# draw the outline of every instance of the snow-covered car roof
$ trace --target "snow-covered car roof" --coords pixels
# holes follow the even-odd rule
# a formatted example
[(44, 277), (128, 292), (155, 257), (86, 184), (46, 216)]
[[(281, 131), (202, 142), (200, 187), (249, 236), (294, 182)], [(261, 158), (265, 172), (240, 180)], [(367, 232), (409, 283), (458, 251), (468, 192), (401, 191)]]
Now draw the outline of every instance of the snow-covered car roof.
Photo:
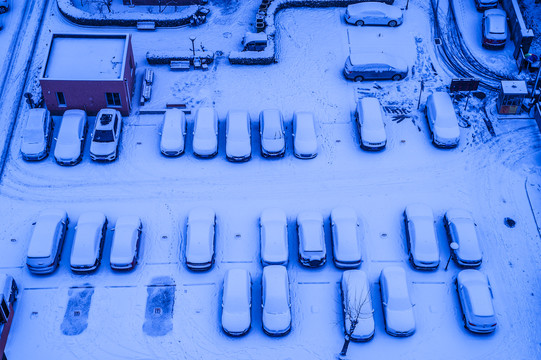
[(136, 243), (139, 230), (141, 226), (141, 220), (136, 216), (129, 215), (125, 216), (122, 216), (117, 219), (111, 249), (110, 262), (114, 264), (129, 264), (133, 259), (134, 254), (136, 250)]
[(250, 284), (251, 280), (250, 273), (244, 269), (229, 269), (226, 273), (224, 278), (223, 297), (223, 302), (224, 308), (229, 312), (243, 312), (250, 304), (251, 293), (250, 292)]
[(53, 247), (55, 240), (55, 232), (57, 225), (61, 222), (66, 220), (67, 216), (66, 212), (64, 210), (56, 209), (47, 209), (40, 213), (31, 238), (27, 256), (33, 258), (48, 257), (53, 255)]
[(288, 278), (286, 267), (279, 265), (270, 265), (263, 268), (263, 279), (266, 289), (266, 298), (264, 299), (265, 311), (269, 313), (284, 313), (289, 311), (289, 289), (287, 288), (288, 282)]
[(284, 210), (273, 208), (263, 210), (260, 217), (261, 233), (261, 256), (264, 261), (278, 262), (282, 260), (286, 261), (288, 256), (287, 237), (287, 233), (286, 229), (287, 225), (287, 218)]
[(495, 314), (488, 281), (486, 275), (477, 270), (471, 269), (461, 270), (457, 277), (458, 284), (465, 287), (465, 293), (469, 298), (469, 302), (474, 316), (494, 316)]
[(191, 210), (188, 216), (188, 230), (186, 248), (186, 257), (188, 262), (197, 263), (202, 263), (211, 261), (214, 249), (213, 249), (215, 217), (215, 211), (209, 208), (202, 207)]
[(160, 146), (162, 150), (179, 151), (184, 148), (184, 135), (186, 127), (186, 120), (185, 113), (179, 109), (168, 109), (165, 111), (160, 142)]
[(342, 261), (358, 260), (361, 256), (361, 251), (359, 241), (357, 234), (357, 228), (358, 220), (357, 215), (354, 209), (349, 207), (337, 207), (331, 211), (331, 223), (334, 233), (335, 238), (333, 240), (335, 258)]
[(70, 261), (72, 266), (78, 266), (93, 265), (98, 255), (99, 249), (99, 243), (101, 239), (101, 230), (106, 218), (104, 214), (97, 212), (89, 212), (81, 215), (79, 218), (76, 229), (75, 237), (73, 242)]
[(36, 108), (28, 110), (28, 118), (26, 123), (25, 130), (35, 129), (38, 130), (43, 131), (43, 123), (46, 117), (47, 110), (43, 108)]
[(282, 116), (280, 110), (276, 109), (266, 109), (260, 112), (260, 121), (261, 131), (263, 132), (263, 136), (270, 133), (274, 135), (279, 133), (279, 136), (282, 137)]
[(217, 131), (216, 127), (216, 112), (214, 108), (206, 107), (202, 107), (197, 110), (194, 125), (194, 132), (200, 135), (205, 134), (205, 135), (210, 134), (215, 137), (215, 131)]
[(323, 217), (320, 213), (312, 211), (306, 211), (298, 214), (297, 218), (297, 222), (299, 230), (299, 237), (303, 240), (301, 245), (304, 251), (310, 252), (314, 251), (325, 251), (325, 246), (324, 239), (322, 239), (323, 231)]
[(246, 32), (243, 40), (243, 44), (248, 44), (252, 42), (267, 42), (267, 34), (264, 32), (254, 33), (250, 32)]
[(450, 96), (447, 92), (434, 92), (428, 97), (427, 102), (433, 102), (435, 108), (437, 112), (436, 117), (436, 121), (435, 126), (445, 128), (453, 128), (458, 127), (458, 122), (454, 108), (452, 100)]
[(359, 66), (377, 64), (388, 65), (395, 68), (397, 71), (406, 72), (408, 71), (408, 66), (404, 60), (399, 56), (381, 52), (355, 52), (351, 53), (349, 57), (351, 62), (353, 66)]
[(405, 305), (407, 307), (411, 307), (411, 302), (409, 298), (409, 294), (405, 270), (401, 267), (397, 266), (389, 266), (384, 268), (381, 272), (381, 277), (385, 278), (387, 283), (389, 298), (387, 303), (387, 307), (392, 310), (403, 310)]
[(505, 11), (500, 9), (490, 9), (483, 12), (486, 19), (486, 27), (489, 33), (503, 34), (507, 31), (507, 27), (506, 20), (507, 16)]
[(228, 140), (232, 138), (239, 139), (239, 137), (243, 138), (250, 133), (250, 117), (247, 111), (243, 110), (229, 110), (227, 117), (227, 124), (226, 124)]
[(402, 14), (402, 10), (398, 7), (379, 2), (362, 2), (360, 3), (348, 5), (348, 10), (351, 15), (361, 14), (365, 12), (374, 11), (381, 12), (390, 16), (399, 16)]

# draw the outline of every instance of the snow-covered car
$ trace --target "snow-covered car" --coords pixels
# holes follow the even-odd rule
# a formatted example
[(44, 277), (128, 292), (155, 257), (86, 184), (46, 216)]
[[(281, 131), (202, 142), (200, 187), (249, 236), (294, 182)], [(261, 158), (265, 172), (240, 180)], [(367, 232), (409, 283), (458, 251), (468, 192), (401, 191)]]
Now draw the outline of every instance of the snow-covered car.
[(353, 53), (346, 59), (344, 70), (344, 75), (346, 79), (357, 81), (372, 80), (392, 80), (397, 81), (406, 77), (408, 73), (408, 66), (404, 60), (398, 55), (391, 55), (386, 53), (380, 52), (375, 53), (371, 52), (365, 53)]
[(118, 217), (114, 230), (114, 234), (111, 247), (110, 260), (110, 265), (113, 270), (131, 270), (136, 266), (138, 258), (140, 246), (140, 241), (142, 229), (142, 224), (140, 218), (136, 216), (131, 216), (126, 216)]
[(357, 214), (354, 209), (347, 207), (339, 207), (332, 210), (330, 218), (331, 224), (331, 230), (333, 249), (333, 257), (336, 268), (353, 269), (359, 267), (361, 264), (361, 248), (360, 239), (357, 232), (358, 222)]
[(357, 102), (356, 113), (357, 126), (360, 136), (361, 149), (372, 151), (378, 151), (384, 149), (386, 145), (387, 139), (384, 122), (385, 115), (378, 99), (373, 97), (366, 97)]
[(243, 110), (232, 110), (228, 112), (226, 122), (226, 159), (233, 162), (242, 162), (250, 160), (251, 156), (251, 121), (248, 112)]
[(498, 6), (498, 0), (475, 0), (475, 4), (478, 11), (483, 11), (488, 9), (495, 8)]
[(21, 149), (20, 149), (23, 159), (29, 161), (38, 161), (44, 159), (49, 153), (50, 144), (53, 132), (53, 121), (52, 121), (48, 110), (41, 108), (29, 109), (27, 121), (23, 130)]
[(165, 112), (161, 131), (160, 150), (163, 155), (170, 157), (174, 157), (183, 154), (185, 147), (186, 126), (187, 126), (185, 114), (181, 109), (167, 109)]
[(218, 151), (218, 117), (215, 109), (206, 107), (198, 108), (194, 121), (193, 140), (193, 151), (196, 156), (203, 158), (210, 158), (215, 156)]
[(66, 211), (58, 209), (49, 209), (40, 213), (35, 225), (29, 245), (26, 262), (29, 271), (36, 274), (47, 274), (51, 273), (58, 267), (69, 221)]
[(287, 334), (291, 329), (291, 306), (289, 290), (289, 281), (287, 271), (285, 267), (280, 265), (271, 265), (263, 268), (262, 283), (262, 326), (265, 333), (270, 336), (282, 336)]
[(294, 154), (297, 158), (304, 159), (316, 158), (318, 150), (317, 137), (315, 127), (315, 123), (314, 114), (310, 112), (295, 112), (293, 118), (293, 138)]
[(283, 119), (281, 112), (276, 109), (269, 109), (261, 111), (259, 121), (261, 144), (261, 153), (263, 157), (283, 157), (285, 153), (285, 133)]
[(426, 107), (426, 116), (432, 138), (432, 142), (436, 147), (443, 148), (453, 148), (458, 145), (460, 138), (460, 132), (458, 120), (456, 115), (450, 95), (446, 92), (435, 92), (428, 96)]
[(416, 331), (415, 318), (413, 308), (409, 295), (408, 285), (405, 271), (402, 267), (396, 266), (388, 266), (381, 271), (380, 278), (380, 287), (386, 332), (392, 336), (405, 337), (412, 335)]
[(186, 258), (186, 264), (189, 269), (197, 271), (202, 271), (209, 270), (213, 265), (215, 258), (215, 230), (216, 216), (214, 210), (203, 207), (192, 209), (189, 213), (187, 223)]
[(122, 116), (118, 110), (110, 109), (102, 109), (97, 113), (94, 129), (91, 136), (90, 156), (93, 161), (114, 161), (117, 157), (118, 153), (118, 149), (122, 127)]
[(457, 290), (462, 310), (465, 327), (469, 330), (475, 333), (493, 333), (497, 325), (496, 317), (492, 299), (492, 291), (486, 275), (477, 270), (468, 269), (460, 271), (456, 280)]
[(0, 0), (0, 14), (6, 13), (10, 8), (11, 6), (11, 0)]
[(458, 265), (464, 267), (479, 267), (482, 262), (482, 254), (476, 229), (476, 225), (471, 215), (467, 210), (455, 208), (448, 210), (444, 216), (444, 224), (449, 242), (458, 244), (458, 248), (453, 251), (453, 256)]
[(263, 266), (272, 265), (288, 265), (288, 245), (287, 222), (287, 218), (285, 212), (279, 209), (270, 208), (263, 211), (260, 217), (260, 244), (261, 262)]
[(250, 330), (251, 324), (251, 277), (248, 271), (243, 269), (228, 269), (225, 275), (223, 285), (222, 310), (221, 322), (223, 331), (230, 336), (241, 336), (245, 334)]
[(345, 334), (351, 331), (352, 322), (356, 322), (355, 328), (350, 337), (352, 341), (367, 341), (373, 338), (375, 330), (375, 325), (373, 315), (374, 310), (372, 304), (370, 286), (366, 273), (361, 270), (348, 270), (343, 272), (340, 284), (342, 299), (342, 307), (344, 318), (344, 330)]
[(359, 3), (348, 5), (346, 9), (345, 18), (345, 22), (359, 26), (368, 25), (380, 25), (394, 27), (403, 24), (403, 14), (401, 9), (395, 6), (377, 2), (365, 2), (363, 3)]
[(320, 213), (312, 211), (306, 211), (298, 214), (297, 219), (297, 227), (299, 246), (299, 261), (302, 265), (310, 267), (316, 267), (324, 265), (326, 261), (326, 250), (324, 228), (322, 215)]
[(482, 21), (482, 46), (489, 49), (500, 49), (505, 47), (507, 36), (507, 16), (505, 11), (500, 9), (485, 10)]
[(70, 264), (72, 271), (76, 273), (87, 273), (95, 271), (100, 265), (106, 233), (108, 220), (104, 214), (97, 212), (88, 212), (80, 215), (76, 228), (75, 235), (71, 251)]
[(61, 165), (74, 165), (80, 162), (82, 158), (88, 126), (87, 121), (87, 116), (84, 110), (71, 109), (64, 112), (56, 141), (54, 152), (55, 161)]
[(435, 270), (439, 266), (440, 260), (440, 256), (436, 233), (434, 216), (431, 208), (424, 204), (409, 204), (404, 211), (404, 218), (409, 257), (410, 262), (414, 268), (422, 270)]

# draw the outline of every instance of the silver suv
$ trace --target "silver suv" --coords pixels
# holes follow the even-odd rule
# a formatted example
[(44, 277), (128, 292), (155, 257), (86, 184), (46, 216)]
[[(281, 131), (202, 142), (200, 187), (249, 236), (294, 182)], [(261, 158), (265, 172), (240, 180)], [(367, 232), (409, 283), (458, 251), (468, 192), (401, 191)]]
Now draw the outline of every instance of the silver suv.
[(97, 115), (90, 148), (90, 155), (92, 160), (97, 161), (114, 161), (117, 157), (119, 141), (122, 128), (122, 118), (119, 111), (112, 109), (102, 109)]

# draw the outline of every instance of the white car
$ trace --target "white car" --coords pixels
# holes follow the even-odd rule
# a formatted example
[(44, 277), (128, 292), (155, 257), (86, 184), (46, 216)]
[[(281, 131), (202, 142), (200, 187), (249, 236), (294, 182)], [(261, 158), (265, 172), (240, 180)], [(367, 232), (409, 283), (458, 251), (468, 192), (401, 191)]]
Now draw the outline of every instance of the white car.
[(344, 67), (344, 74), (345, 78), (356, 82), (368, 80), (390, 80), (397, 81), (405, 78), (408, 74), (409, 68), (406, 62), (399, 56), (381, 52), (362, 52), (358, 53), (351, 53), (346, 60)]
[(203, 158), (210, 158), (215, 156), (218, 151), (218, 117), (215, 109), (204, 107), (198, 109), (194, 120), (193, 141), (193, 149), (194, 155)]
[(248, 112), (243, 110), (233, 110), (228, 112), (226, 122), (226, 159), (233, 162), (242, 162), (250, 160), (252, 154), (251, 149), (251, 121)]
[(370, 286), (366, 272), (359, 270), (348, 270), (343, 272), (340, 286), (342, 298), (342, 306), (344, 318), (344, 331), (346, 335), (349, 332), (353, 321), (357, 321), (351, 337), (351, 341), (367, 341), (373, 338), (375, 330), (375, 324), (373, 316), (374, 311), (371, 298)]
[(378, 151), (384, 149), (387, 142), (387, 138), (384, 121), (385, 115), (378, 99), (373, 97), (362, 98), (357, 104), (356, 113), (357, 126), (360, 136), (362, 149), (370, 151)]
[(49, 153), (50, 144), (53, 132), (53, 121), (52, 121), (48, 110), (41, 108), (34, 109), (30, 109), (28, 113), (28, 118), (23, 131), (21, 149), (20, 149), (23, 159), (29, 161), (38, 161), (44, 159)]
[(114, 229), (114, 234), (111, 247), (110, 260), (110, 265), (113, 270), (131, 270), (136, 266), (138, 258), (140, 246), (140, 241), (142, 229), (142, 224), (140, 218), (136, 216), (123, 216), (118, 218)]
[(263, 157), (283, 157), (285, 154), (285, 134), (283, 118), (281, 112), (276, 109), (269, 109), (261, 111), (259, 120), (261, 143), (261, 153)]
[(318, 267), (324, 265), (326, 261), (326, 250), (323, 217), (320, 213), (311, 211), (306, 211), (298, 214), (297, 219), (297, 227), (299, 246), (299, 261), (302, 265), (310, 267)]
[(54, 151), (54, 156), (57, 163), (61, 165), (74, 165), (80, 162), (82, 158), (87, 131), (88, 127), (87, 122), (87, 116), (84, 110), (71, 109), (73, 110), (66, 110), (63, 115)]
[(414, 268), (422, 270), (435, 270), (439, 266), (440, 260), (440, 256), (435, 227), (435, 222), (432, 210), (429, 206), (422, 204), (409, 204), (404, 211), (404, 218), (406, 233), (406, 237), (408, 246), (409, 260)]
[(87, 273), (95, 271), (100, 265), (107, 227), (107, 219), (104, 214), (97, 212), (88, 212), (80, 215), (77, 225), (71, 252), (70, 262), (71, 270), (76, 273)]
[(90, 156), (93, 161), (114, 161), (118, 155), (118, 149), (122, 127), (122, 116), (118, 110), (110, 109), (101, 109), (96, 116), (95, 124), (90, 147)]
[(499, 48), (500, 49), (504, 48), (507, 40), (507, 15), (505, 11), (500, 9), (491, 9), (484, 12), (482, 22), (482, 46), (489, 49)]
[(51, 273), (58, 267), (69, 221), (67, 214), (64, 210), (54, 209), (50, 209), (42, 212), (36, 222), (30, 242), (27, 255), (26, 263), (30, 272), (37, 274), (47, 274)]
[(360, 3), (348, 5), (346, 10), (345, 17), (345, 22), (359, 26), (368, 25), (381, 25), (393, 27), (403, 24), (403, 14), (401, 9), (395, 6), (385, 4), (376, 2), (363, 2), (365, 3)]
[(432, 142), (436, 147), (445, 148), (452, 148), (458, 145), (460, 137), (460, 132), (458, 120), (456, 115), (450, 95), (445, 92), (435, 92), (428, 96), (426, 107), (426, 114), (427, 120), (432, 136)]
[(413, 335), (416, 329), (413, 307), (409, 295), (408, 285), (405, 272), (403, 268), (398, 266), (389, 266), (382, 270), (380, 276), (380, 287), (384, 316), (386, 332), (392, 336), (405, 337)]
[(467, 210), (461, 209), (449, 209), (444, 216), (444, 224), (447, 234), (449, 242), (458, 244), (458, 249), (453, 250), (453, 256), (458, 265), (464, 267), (479, 267), (482, 262), (482, 254), (474, 221), (471, 214)]
[(487, 276), (477, 270), (469, 269), (460, 271), (456, 280), (457, 290), (462, 310), (465, 327), (469, 330), (475, 333), (493, 333), (497, 325), (497, 322), (492, 300), (492, 292)]
[(263, 266), (270, 265), (288, 265), (288, 244), (287, 221), (286, 215), (281, 209), (266, 209), (261, 213), (260, 222), (260, 244), (261, 262)]
[(251, 326), (251, 277), (249, 271), (242, 269), (229, 269), (225, 275), (223, 283), (222, 311), (221, 322), (223, 331), (230, 336), (240, 336), (244, 335), (250, 330)]
[(165, 112), (161, 131), (160, 150), (164, 156), (173, 157), (183, 154), (185, 147), (186, 126), (187, 126), (185, 113), (179, 109), (167, 109)]
[(314, 114), (310, 112), (295, 112), (293, 118), (293, 137), (294, 153), (297, 158), (304, 159), (316, 158), (318, 152), (317, 135), (316, 135)]
[(280, 265), (271, 265), (263, 268), (262, 285), (262, 326), (265, 333), (270, 336), (282, 336), (287, 334), (291, 329), (291, 306), (289, 290), (289, 281), (287, 271), (285, 267)]
[(359, 267), (361, 264), (361, 248), (360, 239), (357, 233), (357, 228), (359, 225), (357, 215), (354, 209), (347, 207), (340, 207), (332, 210), (330, 219), (331, 221), (331, 229), (333, 248), (333, 254), (335, 266), (339, 268), (352, 269)]
[(209, 270), (213, 265), (215, 258), (215, 230), (216, 216), (214, 210), (202, 207), (193, 209), (189, 212), (187, 224), (186, 257), (186, 264), (189, 269), (199, 271)]

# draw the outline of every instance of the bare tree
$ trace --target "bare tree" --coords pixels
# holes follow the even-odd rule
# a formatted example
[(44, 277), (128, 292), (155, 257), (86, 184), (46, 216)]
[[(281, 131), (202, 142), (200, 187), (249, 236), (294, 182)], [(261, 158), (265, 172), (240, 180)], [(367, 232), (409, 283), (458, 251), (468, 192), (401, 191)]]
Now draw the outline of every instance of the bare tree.
[(372, 309), (367, 309), (365, 306), (369, 304), (371, 297), (370, 289), (368, 289), (360, 294), (355, 293), (348, 299), (343, 299), (345, 308), (344, 313), (344, 327), (349, 320), (350, 325), (349, 329), (345, 329), (345, 333), (344, 342), (339, 356), (346, 356), (351, 339), (356, 327), (360, 320), (369, 318), (373, 316)]

